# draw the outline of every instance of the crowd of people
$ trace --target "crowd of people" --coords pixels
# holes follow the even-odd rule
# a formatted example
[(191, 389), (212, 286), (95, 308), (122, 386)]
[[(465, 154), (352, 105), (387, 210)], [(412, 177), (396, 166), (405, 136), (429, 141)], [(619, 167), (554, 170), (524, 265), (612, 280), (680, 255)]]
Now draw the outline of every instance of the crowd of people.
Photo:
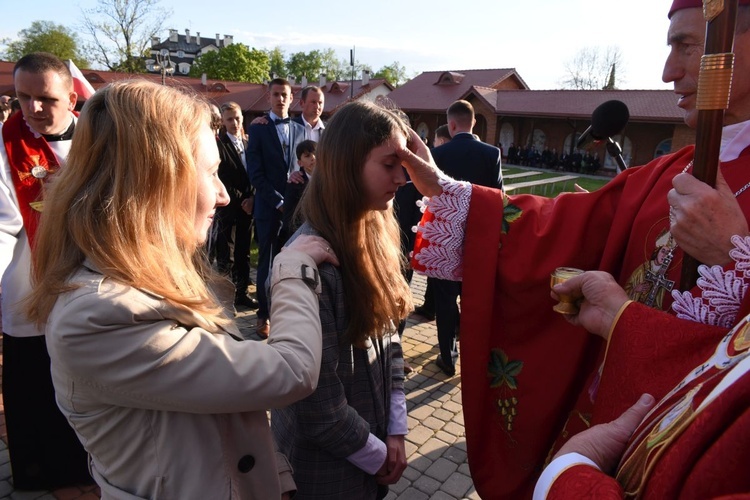
[(586, 150), (575, 149), (572, 153), (564, 152), (560, 155), (555, 148), (550, 149), (546, 148), (540, 152), (537, 148), (530, 145), (523, 147), (512, 144), (508, 147), (507, 162), (513, 165), (528, 166), (534, 168), (542, 168), (587, 174), (595, 174), (601, 167), (601, 161), (597, 153)]
[(0, 127), (13, 114), (18, 111), (20, 111), (20, 106), (17, 99), (13, 97), (6, 95), (0, 95)]
[[(462, 398), (470, 471), (481, 498), (732, 498), (750, 495), (750, 412), (750, 197), (742, 195), (750, 184), (750, 80), (735, 78), (727, 112), (715, 188), (693, 178), (693, 145), (622, 173), (594, 193), (565, 193), (554, 199), (502, 192), (501, 151), (474, 136), (474, 109), (468, 101), (455, 101), (431, 151), (399, 113), (357, 100), (339, 108), (327, 124), (321, 119), (325, 94), (314, 85), (301, 91), (301, 117), (288, 116), (294, 96), (290, 82), (276, 78), (268, 84), (269, 113), (244, 128), (241, 107), (228, 101), (215, 112), (207, 101), (189, 92), (136, 79), (109, 84), (87, 99), (79, 115), (71, 73), (55, 55), (32, 52), (16, 62), (13, 75), (20, 110), (0, 127), (0, 268), (2, 272), (3, 400), (14, 488), (37, 489), (96, 481), (103, 498), (384, 498), (405, 471), (408, 426), (402, 341), (403, 321), (413, 310), (408, 267), (428, 275), (438, 330), (438, 368), (451, 377), (461, 355)], [(674, 0), (669, 11), (668, 54), (662, 80), (673, 83), (688, 126), (697, 126), (696, 91), (706, 24), (700, 0)], [(741, 76), (750, 55), (750, 0), (741, 0), (734, 42)], [(236, 306), (258, 308), (257, 334), (268, 342), (245, 341), (233, 321)], [(678, 292), (683, 255), (702, 261), (698, 286)], [(259, 249), (257, 300), (249, 296), (248, 252), (253, 226)], [(550, 273), (562, 266), (587, 270), (550, 290)], [(578, 312), (562, 315), (552, 310), (550, 297), (574, 296)], [(418, 222), (417, 235), (405, 233)]]

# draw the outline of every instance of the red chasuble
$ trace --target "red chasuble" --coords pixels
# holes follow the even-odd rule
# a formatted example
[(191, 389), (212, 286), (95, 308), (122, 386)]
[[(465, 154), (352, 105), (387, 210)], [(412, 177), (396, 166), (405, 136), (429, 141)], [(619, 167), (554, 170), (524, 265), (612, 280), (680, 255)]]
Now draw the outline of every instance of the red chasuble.
[[(592, 399), (596, 391), (596, 373), (603, 357), (603, 344), (599, 338), (571, 325), (551, 309), (555, 302), (550, 297), (550, 273), (559, 266), (608, 271), (625, 287), (637, 294), (645, 266), (660, 259), (658, 249), (670, 244), (667, 193), (672, 187), (672, 178), (684, 170), (694, 156), (692, 146), (638, 168), (628, 169), (600, 190), (588, 194), (568, 193), (552, 199), (529, 195), (505, 196), (499, 191), (474, 185), (465, 233), (460, 349), (463, 401), (469, 463), (475, 486), (482, 499), (528, 499), (555, 440), (590, 426)], [(750, 181), (750, 154), (721, 166), (728, 185), (736, 191)], [(682, 255), (678, 247), (664, 277), (678, 287)], [(659, 287), (653, 295), (655, 305), (667, 308), (672, 302), (670, 294)], [(750, 213), (750, 191), (737, 198), (747, 217)], [(415, 253), (429, 244), (418, 236)], [(626, 408), (635, 401), (628, 398)]]
[[(644, 419), (632, 436), (617, 471), (617, 481), (589, 466), (576, 466), (564, 471), (553, 483), (547, 497), (551, 499), (590, 499), (613, 498), (674, 499), (750, 498), (750, 476), (747, 465), (750, 461), (750, 358), (750, 324), (746, 318), (735, 329), (714, 342), (710, 349), (702, 344), (717, 336), (718, 329), (693, 323), (684, 325), (684, 333), (698, 338), (695, 351), (701, 350), (703, 357), (688, 373), (682, 372), (668, 394), (658, 395), (662, 399)], [(682, 348), (658, 332), (668, 324), (663, 318), (646, 315), (635, 305), (630, 305), (618, 322), (613, 338), (629, 339), (635, 331), (636, 337), (629, 342), (641, 340), (640, 333), (648, 331), (670, 344), (678, 351)], [(609, 364), (603, 373), (602, 392), (606, 383), (618, 383), (628, 389), (640, 381), (631, 379), (632, 370), (623, 365)], [(674, 381), (674, 362), (665, 362), (661, 369), (666, 378)], [(652, 355), (643, 357), (648, 364), (662, 364)], [(670, 332), (680, 328), (673, 318), (669, 324)], [(610, 344), (611, 349), (624, 345), (621, 340), (617, 346)], [(601, 399), (597, 399), (598, 413)]]
[(22, 113), (16, 113), (6, 121), (3, 127), (3, 139), (9, 162), (11, 175), (24, 225), (31, 248), (33, 248), (35, 234), (39, 221), (40, 212), (36, 203), (41, 201), (43, 180), (50, 174), (54, 173), (60, 167), (56, 156), (43, 137), (36, 137), (23, 119)]

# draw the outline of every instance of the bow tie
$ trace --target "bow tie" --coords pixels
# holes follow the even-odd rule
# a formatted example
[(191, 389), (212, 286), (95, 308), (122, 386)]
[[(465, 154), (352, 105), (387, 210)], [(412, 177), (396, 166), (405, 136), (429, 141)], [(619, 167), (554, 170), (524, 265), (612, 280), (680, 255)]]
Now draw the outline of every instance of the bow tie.
[(275, 125), (284, 124), (284, 123), (288, 123), (290, 122), (290, 118), (288, 116), (287, 118), (279, 119), (275, 119), (274, 121)]

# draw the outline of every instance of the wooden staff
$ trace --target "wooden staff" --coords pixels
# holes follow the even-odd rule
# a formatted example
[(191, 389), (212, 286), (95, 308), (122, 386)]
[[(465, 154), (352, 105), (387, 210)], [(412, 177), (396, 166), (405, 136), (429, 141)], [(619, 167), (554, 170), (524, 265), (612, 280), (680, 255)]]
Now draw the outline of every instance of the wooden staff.
[[(704, 54), (701, 61), (697, 95), (698, 122), (696, 133), (696, 145), (694, 157), (693, 175), (698, 179), (714, 187), (719, 163), (719, 155), (724, 115), (724, 111), (728, 108), (734, 61), (733, 49), (738, 0), (703, 0), (704, 15), (707, 22), (706, 36)], [(681, 291), (689, 290), (695, 286), (698, 276), (697, 268), (700, 263), (692, 256), (684, 253), (681, 280)]]

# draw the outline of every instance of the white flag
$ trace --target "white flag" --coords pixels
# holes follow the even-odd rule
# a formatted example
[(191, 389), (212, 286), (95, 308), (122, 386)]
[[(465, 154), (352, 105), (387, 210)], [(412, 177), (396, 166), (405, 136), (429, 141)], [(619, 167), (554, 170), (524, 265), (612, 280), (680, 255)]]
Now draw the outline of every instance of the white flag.
[(66, 60), (73, 79), (74, 85), (74, 90), (78, 95), (79, 99), (87, 100), (95, 93), (95, 89), (91, 85), (86, 79), (82, 73), (72, 60)]

